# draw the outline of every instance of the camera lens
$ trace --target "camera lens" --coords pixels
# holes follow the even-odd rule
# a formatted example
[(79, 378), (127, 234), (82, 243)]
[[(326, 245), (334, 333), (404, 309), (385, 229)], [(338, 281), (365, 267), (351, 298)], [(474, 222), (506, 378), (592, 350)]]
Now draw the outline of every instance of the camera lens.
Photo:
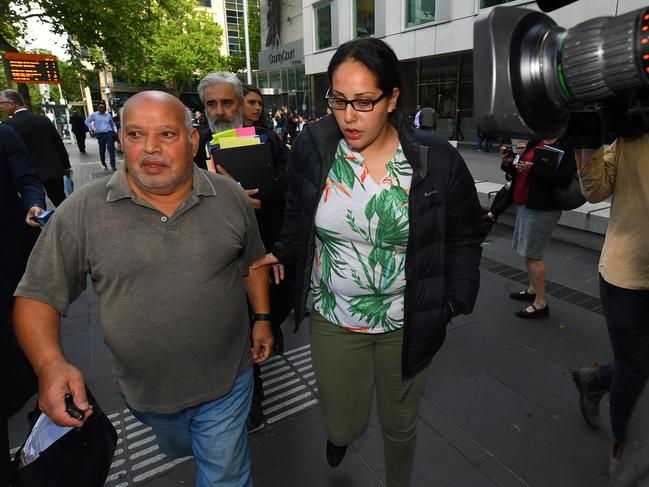
[[(578, 102), (600, 100), (649, 82), (649, 8), (616, 17), (602, 17), (590, 20), (567, 30), (557, 27), (549, 18), (537, 19), (531, 26), (522, 21), (519, 29), (521, 33), (521, 47), (518, 55), (519, 77), (521, 84), (519, 101), (547, 121), (551, 111), (560, 117), (569, 111), (570, 107)], [(529, 92), (544, 95), (530, 97)]]
[(481, 130), (490, 133), (524, 137), (533, 134), (543, 137), (556, 137), (565, 134), (572, 114), (595, 102), (615, 105), (615, 99), (628, 100), (640, 89), (649, 89), (649, 8), (640, 9), (618, 17), (600, 17), (582, 23), (570, 29), (559, 27), (549, 16), (531, 10), (512, 7), (498, 7), (478, 18), (474, 25), (474, 72), (481, 83), (474, 86), (475, 94), (474, 99), (476, 118)]

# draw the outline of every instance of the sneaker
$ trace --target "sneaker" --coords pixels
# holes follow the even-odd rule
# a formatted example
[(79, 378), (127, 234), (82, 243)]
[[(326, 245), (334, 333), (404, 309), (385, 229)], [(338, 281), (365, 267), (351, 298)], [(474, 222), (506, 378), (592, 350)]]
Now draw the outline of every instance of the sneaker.
[(572, 371), (572, 378), (580, 394), (579, 403), (581, 412), (584, 419), (588, 425), (594, 428), (598, 427), (601, 423), (599, 404), (605, 391), (603, 391), (597, 379), (598, 375), (598, 367), (581, 367)]
[(247, 428), (248, 433), (252, 433), (261, 429), (264, 428), (265, 425), (263, 421), (264, 420), (263, 411), (261, 405), (252, 405), (246, 422)]
[(347, 449), (347, 445), (341, 446), (336, 446), (327, 439), (326, 448), (326, 456), (328, 464), (332, 467), (337, 467), (341, 463), (344, 458)]

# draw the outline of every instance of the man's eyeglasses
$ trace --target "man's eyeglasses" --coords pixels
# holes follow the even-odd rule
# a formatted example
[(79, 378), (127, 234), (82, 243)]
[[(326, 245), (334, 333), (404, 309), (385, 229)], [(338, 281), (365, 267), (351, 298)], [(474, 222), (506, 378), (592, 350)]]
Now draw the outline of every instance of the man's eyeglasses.
[(373, 100), (361, 99), (349, 100), (331, 95), (331, 89), (329, 88), (325, 97), (330, 108), (334, 110), (345, 110), (349, 103), (355, 111), (362, 112), (369, 112), (373, 110), (375, 105), (390, 94), (386, 91), (377, 98)]

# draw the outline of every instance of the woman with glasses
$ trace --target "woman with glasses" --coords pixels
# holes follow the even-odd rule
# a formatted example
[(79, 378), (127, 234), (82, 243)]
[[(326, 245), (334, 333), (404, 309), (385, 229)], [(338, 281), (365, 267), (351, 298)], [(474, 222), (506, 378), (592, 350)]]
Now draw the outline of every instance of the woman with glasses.
[(282, 276), (282, 264), (295, 263), (297, 281), (295, 303), (296, 325), (304, 318), (308, 290), (313, 290), (314, 304), (309, 323), (312, 359), (327, 433), (326, 458), (333, 468), (342, 461), (348, 444), (365, 434), (375, 389), (384, 442), (387, 486), (409, 486), (416, 442), (416, 417), (425, 386), (430, 361), (443, 343), (451, 316), (472, 311), (479, 285), (479, 263), (484, 232), (481, 210), (472, 178), (457, 151), (433, 134), (409, 128), (402, 97), (404, 87), (399, 63), (393, 51), (380, 39), (362, 38), (341, 45), (327, 67), (330, 86), (326, 100), (333, 114), (305, 127), (293, 146), (287, 170), (287, 204), (282, 232), (271, 253), (253, 266), (274, 265), (276, 280)]

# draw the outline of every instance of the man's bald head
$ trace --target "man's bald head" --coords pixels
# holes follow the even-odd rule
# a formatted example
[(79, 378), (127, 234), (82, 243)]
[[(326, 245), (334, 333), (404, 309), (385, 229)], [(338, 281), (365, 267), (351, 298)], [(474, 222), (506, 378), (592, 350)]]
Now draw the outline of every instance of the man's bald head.
[(140, 92), (127, 100), (121, 112), (121, 138), (129, 181), (144, 194), (167, 195), (183, 194), (190, 187), (194, 164), (193, 158), (199, 144), (199, 134), (191, 125), (191, 115), (188, 109), (176, 98), (166, 93), (155, 91)]
[(169, 105), (173, 112), (177, 112), (178, 116), (184, 118), (184, 124), (187, 129), (188, 136), (191, 140), (192, 126), (192, 115), (190, 110), (177, 98), (165, 92), (153, 90), (140, 92), (129, 98), (120, 110), (120, 118), (122, 125), (126, 125), (126, 118), (129, 110), (136, 109), (143, 104), (152, 102)]

